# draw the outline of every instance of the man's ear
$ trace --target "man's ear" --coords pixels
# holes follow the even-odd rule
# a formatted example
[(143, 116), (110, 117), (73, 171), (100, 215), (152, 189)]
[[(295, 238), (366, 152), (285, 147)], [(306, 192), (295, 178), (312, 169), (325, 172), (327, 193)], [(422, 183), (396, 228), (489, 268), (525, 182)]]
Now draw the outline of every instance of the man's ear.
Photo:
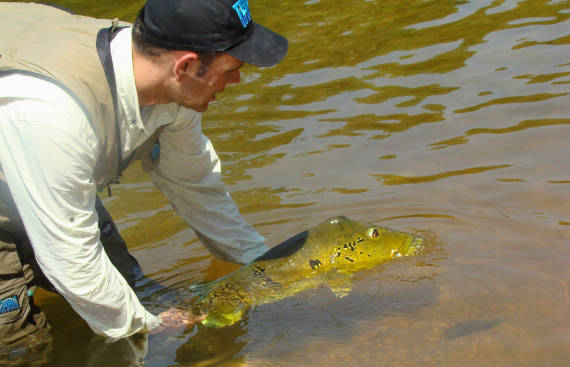
[(198, 56), (196, 53), (189, 51), (175, 51), (175, 61), (173, 67), (173, 74), (178, 82), (182, 79), (191, 66), (198, 60)]

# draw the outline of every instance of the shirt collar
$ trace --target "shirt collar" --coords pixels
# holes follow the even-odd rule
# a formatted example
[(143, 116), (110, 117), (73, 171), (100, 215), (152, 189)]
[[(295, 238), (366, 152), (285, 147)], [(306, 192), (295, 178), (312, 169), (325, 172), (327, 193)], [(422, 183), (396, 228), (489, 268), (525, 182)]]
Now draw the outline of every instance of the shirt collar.
[(132, 44), (131, 27), (121, 29), (112, 41), (110, 46), (117, 89), (117, 96), (127, 124), (131, 125), (135, 125), (149, 135), (145, 128), (141, 118), (140, 109), (133, 68), (132, 49)]

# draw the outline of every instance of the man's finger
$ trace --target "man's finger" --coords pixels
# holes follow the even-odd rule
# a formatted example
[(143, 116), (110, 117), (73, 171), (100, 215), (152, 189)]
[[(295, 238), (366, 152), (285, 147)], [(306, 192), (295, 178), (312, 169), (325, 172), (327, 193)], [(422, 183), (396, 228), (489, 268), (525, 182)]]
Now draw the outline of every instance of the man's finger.
[(192, 325), (199, 322), (203, 321), (207, 316), (205, 313), (203, 313), (199, 315), (195, 315), (188, 313), (187, 313), (186, 317), (182, 320), (187, 326)]
[(206, 314), (194, 315), (187, 311), (183, 311), (175, 308), (171, 308), (159, 314), (159, 316), (161, 319), (161, 326), (168, 328), (179, 328), (182, 326), (189, 326), (201, 321), (205, 319), (207, 315)]

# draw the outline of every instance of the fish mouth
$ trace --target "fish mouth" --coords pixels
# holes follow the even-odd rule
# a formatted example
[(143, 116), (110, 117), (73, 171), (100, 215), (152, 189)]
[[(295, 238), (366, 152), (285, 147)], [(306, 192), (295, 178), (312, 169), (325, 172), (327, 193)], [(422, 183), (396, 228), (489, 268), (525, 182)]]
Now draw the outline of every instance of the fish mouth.
[(416, 236), (417, 237), (413, 237), (408, 241), (407, 241), (401, 249), (400, 252), (403, 256), (409, 256), (418, 254), (423, 248), (424, 243), (424, 239), (422, 237)]

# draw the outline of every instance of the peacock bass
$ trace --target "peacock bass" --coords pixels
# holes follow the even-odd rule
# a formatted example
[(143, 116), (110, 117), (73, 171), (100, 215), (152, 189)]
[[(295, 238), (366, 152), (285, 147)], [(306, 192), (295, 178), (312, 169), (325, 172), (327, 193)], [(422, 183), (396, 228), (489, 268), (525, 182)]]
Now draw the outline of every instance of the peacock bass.
[(220, 327), (232, 325), (240, 320), (249, 307), (274, 302), (325, 283), (339, 297), (345, 296), (350, 290), (350, 277), (357, 271), (370, 268), (395, 257), (414, 255), (422, 248), (423, 238), (409, 234), (351, 220), (343, 216), (331, 217), (324, 222), (306, 231), (300, 233), (274, 247), (258, 258), (232, 273), (206, 284), (192, 287), (191, 307), (194, 314), (208, 314), (201, 324), (207, 326)]

